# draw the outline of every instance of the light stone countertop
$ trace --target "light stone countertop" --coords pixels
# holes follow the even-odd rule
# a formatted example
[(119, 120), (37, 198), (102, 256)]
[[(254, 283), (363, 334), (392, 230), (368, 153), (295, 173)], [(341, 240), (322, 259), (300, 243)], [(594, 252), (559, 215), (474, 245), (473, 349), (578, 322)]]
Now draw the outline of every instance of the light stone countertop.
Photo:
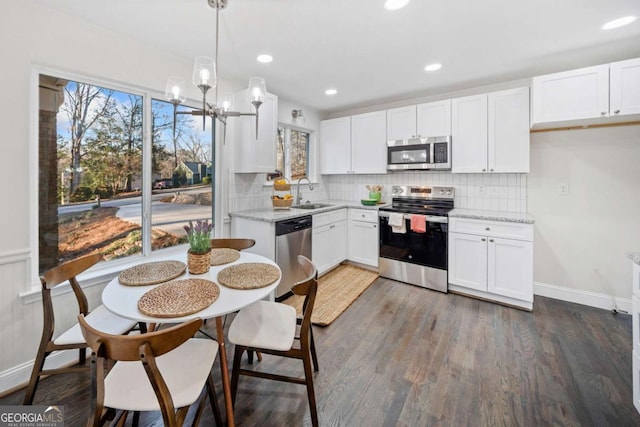
[(528, 213), (522, 212), (514, 212), (498, 211), (482, 210), (464, 209), (456, 208), (449, 212), (449, 217), (454, 217), (472, 219), (497, 221), (534, 224), (534, 219)]
[(329, 206), (316, 209), (298, 209), (294, 208), (288, 209), (279, 209), (267, 208), (238, 211), (228, 213), (232, 217), (236, 217), (266, 222), (276, 222), (320, 213), (327, 212), (344, 208), (354, 208), (372, 210), (378, 210), (383, 204), (372, 206), (367, 206), (363, 205), (358, 201), (330, 200), (314, 201), (311, 204), (328, 204)]
[(635, 263), (639, 265), (640, 265), (640, 252), (628, 252), (627, 255), (627, 257)]

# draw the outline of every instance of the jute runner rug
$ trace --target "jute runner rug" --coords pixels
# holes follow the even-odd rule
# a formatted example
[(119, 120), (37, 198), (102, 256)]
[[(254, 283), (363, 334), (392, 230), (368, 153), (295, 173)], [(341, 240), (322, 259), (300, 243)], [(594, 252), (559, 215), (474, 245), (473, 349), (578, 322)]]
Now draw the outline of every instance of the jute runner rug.
[[(327, 326), (332, 322), (354, 302), (368, 287), (378, 277), (378, 273), (347, 264), (343, 264), (337, 268), (318, 279), (318, 290), (312, 316), (312, 323), (321, 326)], [(294, 295), (281, 302), (295, 307), (299, 315), (301, 315), (301, 309), (304, 297)]]

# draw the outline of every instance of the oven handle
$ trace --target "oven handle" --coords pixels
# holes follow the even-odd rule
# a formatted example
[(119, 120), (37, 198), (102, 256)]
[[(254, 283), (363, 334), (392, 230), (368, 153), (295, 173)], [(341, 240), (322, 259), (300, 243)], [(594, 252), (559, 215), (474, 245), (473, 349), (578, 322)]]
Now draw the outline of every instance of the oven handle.
[[(426, 215), (426, 218), (427, 222), (440, 223), (448, 223), (448, 217), (436, 216), (432, 216)], [(384, 217), (388, 218), (391, 214), (388, 212), (379, 211), (378, 215), (380, 216), (378, 217)], [(411, 219), (411, 215), (404, 214), (403, 217), (406, 221)]]

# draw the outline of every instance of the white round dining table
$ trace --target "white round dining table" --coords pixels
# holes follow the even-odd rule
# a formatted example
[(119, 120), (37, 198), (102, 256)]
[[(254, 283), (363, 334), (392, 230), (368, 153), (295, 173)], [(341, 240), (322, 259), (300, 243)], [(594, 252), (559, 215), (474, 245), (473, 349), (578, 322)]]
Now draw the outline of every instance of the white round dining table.
[[(145, 293), (161, 284), (142, 286), (133, 286), (123, 285), (117, 277), (110, 281), (103, 290), (102, 297), (103, 305), (110, 311), (120, 316), (140, 322), (153, 324), (168, 323), (178, 323), (196, 318), (208, 319), (215, 318), (220, 358), (220, 363), (228, 426), (234, 426), (234, 420), (223, 327), (221, 316), (237, 311), (257, 301), (268, 297), (278, 286), (280, 279), (265, 287), (254, 289), (234, 289), (221, 285), (217, 279), (218, 273), (229, 266), (245, 263), (267, 263), (279, 268), (275, 262), (263, 256), (247, 252), (240, 252), (240, 258), (232, 263), (211, 267), (208, 273), (194, 275), (187, 272), (172, 280), (179, 280), (189, 278), (194, 278), (210, 280), (218, 284), (220, 292), (218, 298), (208, 307), (198, 312), (186, 316), (171, 318), (159, 318), (146, 315), (138, 310), (138, 301)], [(169, 259), (186, 262), (186, 251), (182, 256), (172, 257)]]

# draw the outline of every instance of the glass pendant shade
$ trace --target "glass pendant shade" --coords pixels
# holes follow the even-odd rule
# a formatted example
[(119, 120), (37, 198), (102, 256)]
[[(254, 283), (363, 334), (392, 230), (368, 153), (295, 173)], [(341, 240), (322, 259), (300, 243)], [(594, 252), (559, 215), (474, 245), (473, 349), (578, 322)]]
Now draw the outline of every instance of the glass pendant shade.
[(266, 94), (266, 88), (265, 79), (258, 77), (252, 77), (249, 82), (248, 93), (247, 97), (250, 103), (257, 102), (261, 103), (264, 101)]
[(222, 111), (227, 112), (232, 110), (234, 105), (233, 100), (233, 96), (228, 94), (221, 97), (220, 101), (218, 106)]
[(217, 82), (217, 78), (215, 64), (212, 58), (204, 56), (197, 56), (195, 61), (192, 80), (194, 85), (202, 90), (207, 90), (216, 87)]
[(185, 80), (179, 77), (172, 76), (168, 78), (165, 91), (165, 97), (168, 101), (178, 103), (183, 103), (186, 99), (186, 87)]

